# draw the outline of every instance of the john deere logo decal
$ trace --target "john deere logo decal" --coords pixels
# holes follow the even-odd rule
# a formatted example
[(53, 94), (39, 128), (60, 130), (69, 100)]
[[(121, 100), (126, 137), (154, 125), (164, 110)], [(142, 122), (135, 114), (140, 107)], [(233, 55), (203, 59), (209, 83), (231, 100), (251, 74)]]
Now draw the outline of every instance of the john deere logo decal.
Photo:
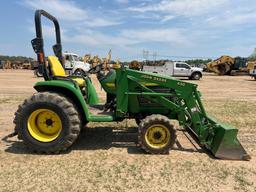
[(158, 77), (147, 75), (142, 75), (141, 77), (143, 78), (152, 80), (162, 82), (166, 82), (166, 79), (164, 78)]

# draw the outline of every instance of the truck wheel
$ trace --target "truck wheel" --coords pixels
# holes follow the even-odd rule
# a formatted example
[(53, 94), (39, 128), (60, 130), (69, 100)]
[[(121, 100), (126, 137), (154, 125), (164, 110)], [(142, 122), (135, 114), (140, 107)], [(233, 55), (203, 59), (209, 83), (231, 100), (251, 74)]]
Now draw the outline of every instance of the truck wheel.
[(138, 133), (138, 141), (140, 146), (147, 152), (153, 154), (168, 154), (170, 149), (174, 145), (176, 138), (176, 131), (168, 118), (162, 115), (151, 115), (142, 120), (139, 126)]
[(35, 69), (34, 71), (34, 75), (38, 77), (43, 77), (43, 74), (40, 73), (38, 69)]
[(73, 144), (77, 138), (80, 132), (81, 126), (81, 121), (79, 117), (79, 113), (73, 103), (64, 96), (57, 93), (43, 92), (41, 93), (37, 93), (28, 99), (25, 100), (22, 105), (20, 105), (15, 115), (14, 124), (15, 122), (15, 129), (18, 134), (18, 138), (24, 141), (25, 144), (33, 151), (41, 153), (58, 153), (61, 151), (65, 150)]
[(74, 73), (74, 75), (79, 76), (85, 76), (87, 74), (81, 69), (76, 69)]
[(200, 73), (196, 72), (191, 75), (191, 79), (195, 80), (199, 80), (200, 79), (202, 75)]

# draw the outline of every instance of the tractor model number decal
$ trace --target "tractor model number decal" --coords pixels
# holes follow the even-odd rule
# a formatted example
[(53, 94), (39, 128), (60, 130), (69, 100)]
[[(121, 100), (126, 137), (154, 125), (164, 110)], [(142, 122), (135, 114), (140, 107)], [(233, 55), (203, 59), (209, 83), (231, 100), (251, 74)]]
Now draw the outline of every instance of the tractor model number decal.
[(184, 87), (185, 85), (185, 83), (183, 82), (177, 82), (177, 85)]
[(166, 79), (160, 77), (156, 77), (147, 75), (142, 75), (141, 77), (146, 79), (150, 79), (155, 81), (166, 82)]

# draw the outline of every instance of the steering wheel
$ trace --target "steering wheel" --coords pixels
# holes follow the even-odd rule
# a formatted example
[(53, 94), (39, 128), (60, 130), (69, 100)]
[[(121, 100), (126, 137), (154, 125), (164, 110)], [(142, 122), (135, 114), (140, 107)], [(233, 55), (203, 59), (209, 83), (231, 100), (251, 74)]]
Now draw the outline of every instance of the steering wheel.
[(100, 72), (102, 68), (102, 64), (103, 66), (102, 62), (101, 64), (99, 64), (95, 66), (88, 70), (88, 73), (95, 74)]

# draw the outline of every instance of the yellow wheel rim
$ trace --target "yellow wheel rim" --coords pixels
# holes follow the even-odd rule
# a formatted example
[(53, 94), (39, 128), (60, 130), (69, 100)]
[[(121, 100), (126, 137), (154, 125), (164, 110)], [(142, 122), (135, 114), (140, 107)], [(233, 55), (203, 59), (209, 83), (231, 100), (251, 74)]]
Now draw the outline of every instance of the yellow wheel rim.
[(169, 142), (171, 137), (169, 129), (165, 126), (161, 124), (157, 124), (150, 126), (147, 130), (145, 134), (145, 140), (148, 145), (152, 148), (154, 149), (158, 149), (163, 148), (168, 145)]
[(28, 119), (27, 126), (28, 126), (28, 130), (31, 136), (35, 139), (41, 142), (50, 142), (54, 140), (60, 135), (62, 128), (62, 123), (60, 118), (54, 111), (47, 109), (38, 109), (31, 113)]

